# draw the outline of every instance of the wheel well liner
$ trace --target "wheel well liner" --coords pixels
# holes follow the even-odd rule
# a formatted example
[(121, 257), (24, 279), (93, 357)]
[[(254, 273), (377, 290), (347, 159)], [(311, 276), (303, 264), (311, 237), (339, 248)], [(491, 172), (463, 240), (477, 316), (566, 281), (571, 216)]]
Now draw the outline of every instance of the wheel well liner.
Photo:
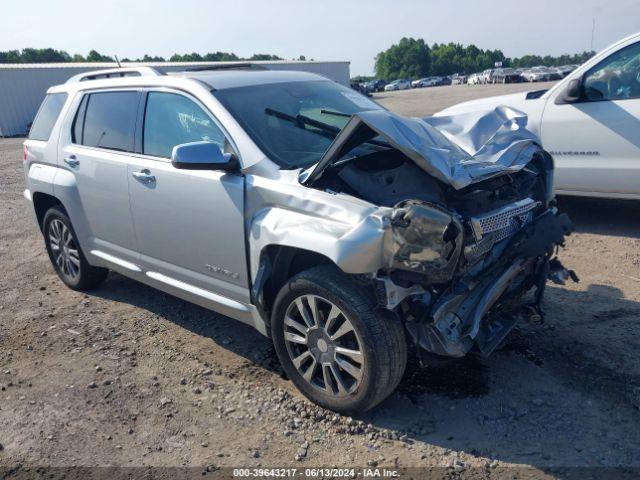
[(44, 216), (49, 209), (54, 206), (61, 206), (64, 210), (64, 206), (60, 200), (56, 197), (52, 195), (40, 192), (34, 192), (33, 195), (33, 203), (39, 227), (42, 232), (43, 226)]
[(289, 279), (301, 272), (313, 267), (323, 264), (329, 264), (336, 265), (329, 258), (319, 253), (299, 248), (279, 245), (268, 245), (263, 249), (260, 259), (260, 270), (253, 288), (254, 299), (265, 312), (269, 313), (277, 294)]

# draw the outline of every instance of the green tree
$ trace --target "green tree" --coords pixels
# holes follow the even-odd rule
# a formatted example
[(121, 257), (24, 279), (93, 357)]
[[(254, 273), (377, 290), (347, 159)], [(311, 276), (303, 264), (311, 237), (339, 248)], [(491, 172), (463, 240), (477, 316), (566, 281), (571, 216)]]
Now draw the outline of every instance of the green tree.
[(19, 50), (9, 50), (11, 51), (6, 51), (0, 52), (0, 63), (20, 63), (20, 54)]
[(392, 80), (398, 78), (415, 78), (429, 75), (431, 59), (429, 46), (422, 39), (406, 38), (401, 39), (399, 43), (393, 45), (388, 49), (378, 54), (375, 60), (375, 71), (377, 77), (387, 80)]
[(248, 60), (257, 61), (271, 61), (282, 60), (284, 59), (276, 55), (268, 54), (255, 54), (251, 56)]
[(87, 54), (86, 61), (89, 62), (114, 62), (113, 58), (101, 54), (95, 50), (90, 50), (88, 56)]
[[(135, 61), (150, 62), (164, 62), (165, 60), (163, 57), (159, 56), (150, 56), (146, 54), (145, 54), (142, 59), (143, 60), (137, 60)], [(123, 59), (123, 61), (129, 61), (124, 59)]]

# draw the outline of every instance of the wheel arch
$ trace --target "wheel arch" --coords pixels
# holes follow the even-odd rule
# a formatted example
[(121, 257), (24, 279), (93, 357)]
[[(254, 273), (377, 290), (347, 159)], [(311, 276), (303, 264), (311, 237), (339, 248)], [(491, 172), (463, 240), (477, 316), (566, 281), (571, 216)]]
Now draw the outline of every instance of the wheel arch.
[(38, 225), (41, 231), (43, 231), (43, 223), (46, 212), (51, 208), (55, 206), (60, 206), (67, 214), (67, 211), (60, 199), (53, 195), (41, 192), (34, 192), (32, 195), (33, 203)]
[(297, 247), (275, 244), (271, 244), (264, 247), (261, 252), (259, 268), (252, 289), (252, 294), (254, 301), (265, 314), (268, 319), (277, 294), (289, 279), (301, 272), (320, 265), (327, 264), (339, 268), (330, 258), (320, 253)]

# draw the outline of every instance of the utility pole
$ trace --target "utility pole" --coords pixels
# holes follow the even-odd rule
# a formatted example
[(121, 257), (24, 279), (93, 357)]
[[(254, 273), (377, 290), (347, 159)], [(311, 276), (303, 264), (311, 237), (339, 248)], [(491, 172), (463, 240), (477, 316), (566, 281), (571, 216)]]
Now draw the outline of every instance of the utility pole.
[(594, 51), (594, 37), (596, 20), (593, 16), (592, 23), (591, 39), (590, 44), (590, 51)]

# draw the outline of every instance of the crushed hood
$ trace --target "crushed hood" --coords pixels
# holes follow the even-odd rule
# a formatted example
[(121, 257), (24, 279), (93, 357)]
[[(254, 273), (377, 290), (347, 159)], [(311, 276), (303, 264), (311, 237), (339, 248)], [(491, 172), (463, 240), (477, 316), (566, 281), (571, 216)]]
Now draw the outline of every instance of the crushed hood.
[(303, 183), (309, 185), (319, 178), (327, 168), (357, 146), (375, 138), (383, 140), (415, 162), (423, 170), (435, 178), (458, 189), (503, 173), (518, 171), (526, 165), (539, 148), (537, 137), (527, 129), (527, 115), (510, 107), (500, 106), (493, 109), (456, 115), (422, 118), (409, 118), (384, 110), (367, 111), (353, 115), (334, 140), (321, 159), (308, 173)]

